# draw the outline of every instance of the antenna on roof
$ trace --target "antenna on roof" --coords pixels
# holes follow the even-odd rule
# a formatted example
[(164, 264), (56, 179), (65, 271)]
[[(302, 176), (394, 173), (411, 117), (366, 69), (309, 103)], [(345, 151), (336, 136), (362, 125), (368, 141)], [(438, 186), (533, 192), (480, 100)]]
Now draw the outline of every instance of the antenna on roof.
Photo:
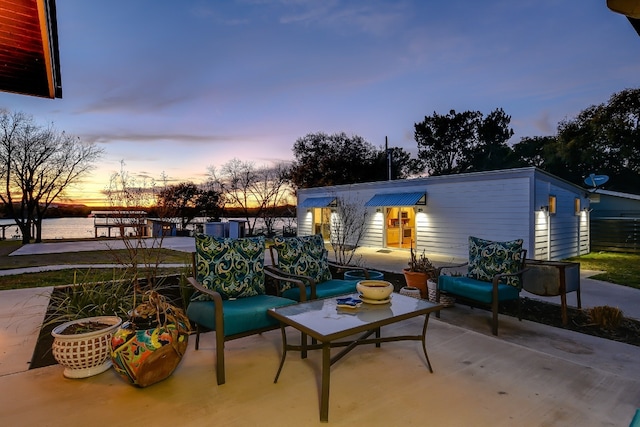
[(589, 191), (595, 191), (599, 187), (605, 184), (609, 179), (610, 178), (606, 175), (597, 175), (593, 173), (592, 173), (584, 179), (584, 183), (589, 186), (594, 187)]

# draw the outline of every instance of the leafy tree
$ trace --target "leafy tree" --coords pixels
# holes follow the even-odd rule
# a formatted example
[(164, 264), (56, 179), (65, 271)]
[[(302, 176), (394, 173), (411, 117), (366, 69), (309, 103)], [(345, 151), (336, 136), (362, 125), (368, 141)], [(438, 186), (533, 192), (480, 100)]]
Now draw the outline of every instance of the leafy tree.
[(611, 178), (606, 187), (620, 191), (638, 192), (640, 185), (640, 151), (637, 146), (640, 141), (640, 89), (628, 89), (612, 95), (607, 104), (591, 106), (580, 112), (576, 118), (563, 121), (558, 126), (557, 149), (556, 154), (561, 160), (547, 171), (578, 184), (582, 184), (583, 179), (591, 173), (608, 174)]
[(0, 193), (1, 200), (21, 231), (23, 244), (30, 243), (32, 237), (31, 230), (35, 227), (35, 242), (42, 242), (42, 221), (52, 203), (56, 200), (64, 196), (64, 191), (70, 186), (77, 183), (90, 171), (103, 152), (93, 144), (83, 142), (79, 139), (56, 130), (50, 125), (45, 127), (35, 123), (32, 117), (23, 113), (0, 110), (0, 177), (4, 185)]
[(376, 148), (359, 136), (348, 137), (344, 132), (330, 135), (320, 132), (313, 134), (308, 134), (295, 142), (293, 149), (295, 159), (291, 173), (291, 179), (294, 185), (300, 188), (335, 185), (373, 181), (377, 179), (372, 178), (374, 167), (378, 154)]
[(181, 229), (185, 230), (187, 226), (198, 214), (197, 205), (200, 195), (200, 191), (194, 183), (190, 182), (185, 182), (174, 185), (168, 186), (158, 192), (158, 204), (162, 206), (170, 212), (181, 219)]
[(203, 187), (200, 190), (197, 197), (196, 206), (200, 209), (203, 216), (214, 221), (219, 222), (223, 214), (225, 200), (222, 193), (211, 187), (209, 183), (205, 183)]
[(546, 171), (547, 165), (551, 165), (556, 162), (556, 148), (557, 140), (555, 136), (537, 136), (535, 137), (524, 137), (517, 143), (513, 145), (513, 153), (514, 161), (516, 166), (534, 166)]
[(477, 122), (477, 136), (478, 140), (476, 144), (469, 147), (464, 163), (466, 171), (482, 171), (502, 169), (512, 166), (512, 159), (513, 153), (511, 147), (507, 146), (507, 141), (513, 136), (514, 132), (509, 126), (511, 117), (506, 114), (503, 109), (499, 108), (490, 113), (480, 121)]
[(465, 163), (469, 163), (467, 157), (477, 143), (477, 132), (482, 116), (480, 112), (474, 111), (469, 111), (458, 113), (453, 109), (446, 115), (440, 115), (435, 112), (429, 117), (425, 116), (425, 120), (414, 125), (414, 136), (418, 146), (418, 156), (424, 163), (428, 174), (434, 176), (465, 172)]
[(512, 150), (506, 142), (512, 137), (514, 132), (509, 126), (511, 117), (506, 114), (503, 109), (497, 108), (485, 117), (478, 111), (467, 111), (459, 113), (452, 109), (447, 115), (440, 115), (436, 112), (422, 122), (415, 124), (414, 136), (418, 146), (418, 157), (425, 163), (428, 175), (436, 175), (500, 169), (513, 166)]
[[(384, 147), (377, 148), (363, 138), (356, 135), (349, 137), (343, 132), (330, 135), (322, 132), (318, 132), (299, 138), (295, 143), (293, 149), (295, 160), (291, 169), (291, 183), (298, 188), (305, 188), (388, 180), (388, 154)], [(398, 147), (389, 148), (392, 160), (392, 179), (401, 179), (423, 171), (423, 166), (419, 160), (410, 158), (410, 154), (403, 149)]]
[(404, 179), (420, 173), (424, 170), (424, 165), (422, 161), (418, 159), (412, 158), (410, 154), (400, 147), (392, 147), (387, 150), (382, 147), (379, 151), (375, 162), (376, 180), (380, 181), (389, 179), (388, 172), (389, 167), (388, 162), (388, 156), (391, 156), (391, 175), (390, 179)]

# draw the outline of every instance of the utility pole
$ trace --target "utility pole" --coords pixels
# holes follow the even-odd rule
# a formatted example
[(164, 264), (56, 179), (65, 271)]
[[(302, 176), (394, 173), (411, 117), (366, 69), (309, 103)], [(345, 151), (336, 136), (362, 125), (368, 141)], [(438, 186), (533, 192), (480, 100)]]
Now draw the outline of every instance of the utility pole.
[(392, 179), (392, 152), (388, 147), (388, 138), (389, 137), (385, 136), (385, 150), (387, 158), (388, 172), (388, 180), (391, 181)]

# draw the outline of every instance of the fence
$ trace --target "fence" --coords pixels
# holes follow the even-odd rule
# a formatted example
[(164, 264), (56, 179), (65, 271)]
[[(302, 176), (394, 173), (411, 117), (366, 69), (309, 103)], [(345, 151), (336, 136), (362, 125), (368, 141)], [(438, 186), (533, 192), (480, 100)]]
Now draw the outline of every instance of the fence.
[(640, 218), (620, 217), (608, 217), (604, 218), (591, 218), (590, 224), (591, 244), (591, 251), (604, 251), (617, 252), (640, 253)]

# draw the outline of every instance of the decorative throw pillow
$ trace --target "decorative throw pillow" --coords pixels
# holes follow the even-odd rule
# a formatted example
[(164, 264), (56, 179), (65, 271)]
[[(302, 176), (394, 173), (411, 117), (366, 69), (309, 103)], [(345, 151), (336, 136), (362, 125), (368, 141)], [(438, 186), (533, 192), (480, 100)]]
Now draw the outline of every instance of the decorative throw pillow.
[[(195, 238), (196, 246), (196, 278), (206, 288), (219, 292), (223, 299), (247, 297), (264, 294), (265, 290), (264, 284), (265, 280), (264, 263), (265, 241), (264, 237), (240, 238), (218, 238), (198, 233)], [(206, 300), (210, 299), (207, 295), (198, 294), (193, 296), (193, 300)]]
[[(278, 257), (278, 265), (280, 269), (287, 273), (307, 276), (312, 278), (318, 283), (333, 279), (328, 264), (328, 256), (324, 244), (324, 240), (320, 234), (310, 236), (290, 237), (274, 237), (274, 246), (277, 251)], [(289, 289), (293, 285), (289, 284), (283, 284), (283, 290)]]
[[(521, 252), (523, 243), (523, 239), (503, 242), (491, 241), (469, 236), (469, 256), (468, 277), (478, 280), (485, 281), (492, 281), (494, 275), (503, 273), (508, 274), (516, 273), (520, 269), (521, 263)], [(503, 279), (503, 283), (518, 287), (520, 284), (519, 277), (514, 276)]]

